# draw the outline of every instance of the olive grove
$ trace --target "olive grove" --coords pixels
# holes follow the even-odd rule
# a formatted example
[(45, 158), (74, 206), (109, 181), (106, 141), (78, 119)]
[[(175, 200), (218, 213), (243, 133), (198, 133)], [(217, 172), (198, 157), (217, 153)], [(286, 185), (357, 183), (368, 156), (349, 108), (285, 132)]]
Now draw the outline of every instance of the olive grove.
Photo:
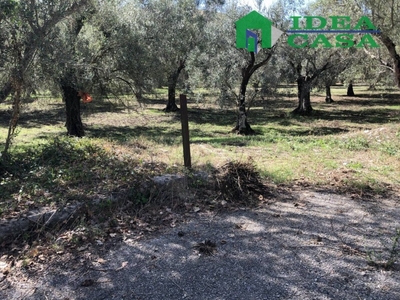
[(266, 8), (261, 0), (256, 3), (260, 12), (271, 20), (276, 27), (283, 31), (290, 27), (292, 15), (351, 15), (355, 18), (367, 15), (381, 32), (374, 37), (382, 48), (359, 47), (355, 48), (324, 48), (323, 42), (317, 47), (294, 48), (287, 44), (288, 35), (283, 35), (271, 49), (262, 49), (256, 54), (245, 49), (237, 49), (235, 43), (235, 22), (253, 9), (233, 1), (156, 0), (152, 1), (89, 0), (69, 1), (1, 0), (0, 9), (0, 103), (10, 98), (13, 103), (13, 113), (10, 120), (9, 136), (4, 153), (6, 153), (18, 121), (21, 101), (33, 92), (51, 91), (61, 96), (65, 104), (67, 135), (82, 137), (85, 133), (80, 114), (80, 101), (82, 92), (93, 94), (97, 99), (131, 94), (141, 103), (146, 93), (165, 85), (169, 91), (165, 111), (177, 111), (176, 92), (179, 77), (192, 85), (218, 91), (218, 102), (222, 108), (232, 103), (236, 105), (237, 120), (233, 130), (240, 134), (254, 134), (248, 119), (248, 113), (254, 99), (262, 99), (282, 82), (293, 84), (297, 82), (299, 104), (294, 113), (307, 114), (311, 112), (311, 87), (319, 87), (326, 89), (326, 102), (333, 102), (329, 86), (340, 80), (350, 83), (355, 77), (368, 80), (373, 87), (389, 73), (394, 74), (396, 85), (400, 87), (400, 60), (396, 42), (399, 37), (399, 0), (388, 2), (377, 0), (347, 1), (320, 0), (305, 5), (303, 1), (281, 0)]

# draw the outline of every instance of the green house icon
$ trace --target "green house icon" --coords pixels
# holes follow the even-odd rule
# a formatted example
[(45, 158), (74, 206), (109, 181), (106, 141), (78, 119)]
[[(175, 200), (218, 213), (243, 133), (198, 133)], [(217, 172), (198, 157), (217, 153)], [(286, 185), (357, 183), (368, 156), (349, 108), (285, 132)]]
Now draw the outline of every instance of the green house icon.
[(252, 52), (254, 52), (254, 47), (248, 45), (251, 45), (248, 40), (248, 30), (261, 30), (261, 48), (271, 48), (276, 42), (283, 32), (276, 28), (272, 26), (273, 22), (254, 10), (237, 21), (235, 22), (236, 28), (236, 48), (242, 48), (247, 49)]

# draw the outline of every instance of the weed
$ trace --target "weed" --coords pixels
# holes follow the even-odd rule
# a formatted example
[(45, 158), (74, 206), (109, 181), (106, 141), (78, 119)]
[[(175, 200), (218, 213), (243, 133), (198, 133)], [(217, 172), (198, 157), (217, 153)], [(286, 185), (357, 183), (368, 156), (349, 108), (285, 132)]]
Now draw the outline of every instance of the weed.
[(113, 203), (114, 202), (110, 199), (105, 199), (107, 200), (100, 201), (99, 204), (98, 209), (103, 210), (108, 210), (112, 207)]
[(381, 148), (380, 146), (381, 151), (391, 156), (395, 156), (399, 154), (399, 147), (400, 145), (397, 145), (392, 142), (384, 142), (383, 144), (382, 142)]
[(400, 256), (400, 249), (399, 245), (400, 239), (400, 228), (396, 228), (396, 232), (392, 239), (392, 243), (388, 247), (384, 245), (385, 253), (380, 253), (376, 251), (372, 250), (368, 250), (367, 253), (368, 264), (374, 266), (378, 268), (383, 268), (387, 270), (392, 268), (397, 261), (399, 260)]
[(135, 188), (132, 188), (128, 190), (127, 194), (128, 200), (132, 202), (136, 205), (141, 206), (145, 205), (149, 202), (150, 198), (150, 194), (149, 193), (145, 193), (140, 191)]
[(347, 138), (343, 140), (342, 139), (342, 144), (341, 146), (346, 149), (354, 151), (367, 150), (370, 146), (368, 141), (365, 137), (361, 136), (356, 136), (358, 137), (351, 138)]
[(347, 164), (347, 167), (353, 169), (362, 169), (363, 167), (363, 165), (359, 162), (351, 162)]

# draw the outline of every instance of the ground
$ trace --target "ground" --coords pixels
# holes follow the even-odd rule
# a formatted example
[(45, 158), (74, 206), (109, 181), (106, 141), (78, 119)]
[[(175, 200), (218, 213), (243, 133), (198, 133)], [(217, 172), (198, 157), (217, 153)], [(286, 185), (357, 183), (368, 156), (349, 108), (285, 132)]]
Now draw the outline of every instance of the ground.
[[(256, 104), (250, 109), (249, 120), (257, 134), (248, 138), (229, 133), (236, 120), (235, 107), (219, 111), (215, 106), (215, 95), (205, 94), (201, 103), (188, 99), (193, 169), (185, 170), (183, 163), (179, 115), (162, 112), (165, 104), (159, 95), (149, 95), (140, 109), (127, 98), (117, 101), (94, 101), (82, 109), (87, 138), (75, 139), (65, 137), (63, 103), (48, 96), (25, 104), (18, 135), (14, 139), (10, 162), (2, 165), (0, 213), (1, 250), (0, 261), (0, 295), (12, 299), (86, 299), (95, 298), (160, 299), (161, 295), (170, 295), (170, 299), (189, 298), (242, 299), (249, 295), (256, 299), (341, 299), (399, 299), (398, 261), (399, 179), (400, 134), (398, 129), (400, 104), (397, 91), (383, 89), (367, 93), (365, 87), (356, 87), (356, 97), (345, 97), (345, 88), (337, 86), (332, 91), (335, 102), (327, 105), (322, 95), (312, 97), (315, 113), (308, 117), (291, 116), (290, 112), (296, 105), (295, 90), (285, 87), (279, 96)], [(153, 179), (166, 174), (178, 179), (172, 183), (159, 186)], [(6, 125), (10, 102), (0, 106), (1, 121)], [(18, 226), (24, 230), (5, 234)], [(2, 130), (0, 139), (6, 139)]]
[[(394, 236), (400, 224), (400, 198), (386, 199), (379, 197), (371, 199), (354, 198), (323, 192), (297, 190), (293, 194), (267, 199), (255, 208), (238, 208), (228, 212), (211, 211), (203, 207), (195, 213), (191, 211), (184, 222), (166, 227), (162, 231), (138, 238), (137, 232), (130, 231), (120, 234), (107, 243), (89, 242), (71, 252), (62, 252), (49, 259), (39, 248), (33, 263), (15, 269), (2, 281), (0, 293), (3, 299), (394, 299), (400, 299), (400, 266), (397, 261), (387, 269), (384, 265), (390, 259)], [(201, 252), (201, 245), (211, 243), (211, 249)]]

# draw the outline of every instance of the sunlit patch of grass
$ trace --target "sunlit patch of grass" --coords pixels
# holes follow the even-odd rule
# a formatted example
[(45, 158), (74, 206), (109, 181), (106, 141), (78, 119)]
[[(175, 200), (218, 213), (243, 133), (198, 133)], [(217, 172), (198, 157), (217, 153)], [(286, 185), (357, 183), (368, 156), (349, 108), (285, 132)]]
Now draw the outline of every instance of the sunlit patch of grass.
[(326, 169), (331, 170), (337, 169), (339, 166), (338, 162), (335, 160), (330, 159), (326, 159), (322, 162), (322, 166)]
[(351, 191), (351, 190), (356, 191), (362, 195), (364, 193), (369, 193), (373, 192), (379, 194), (384, 194), (388, 192), (388, 185), (379, 181), (376, 178), (365, 176), (361, 177), (358, 177), (354, 179), (344, 179), (343, 182), (343, 187), (345, 187)]
[(292, 168), (288, 168), (287, 166), (273, 166), (273, 167), (265, 169), (263, 169), (260, 173), (261, 176), (271, 181), (276, 184), (287, 184), (293, 181), (296, 177), (294, 173)]
[(348, 164), (347, 163), (347, 167), (351, 169), (358, 170), (363, 168), (363, 165), (359, 162), (352, 162)]

